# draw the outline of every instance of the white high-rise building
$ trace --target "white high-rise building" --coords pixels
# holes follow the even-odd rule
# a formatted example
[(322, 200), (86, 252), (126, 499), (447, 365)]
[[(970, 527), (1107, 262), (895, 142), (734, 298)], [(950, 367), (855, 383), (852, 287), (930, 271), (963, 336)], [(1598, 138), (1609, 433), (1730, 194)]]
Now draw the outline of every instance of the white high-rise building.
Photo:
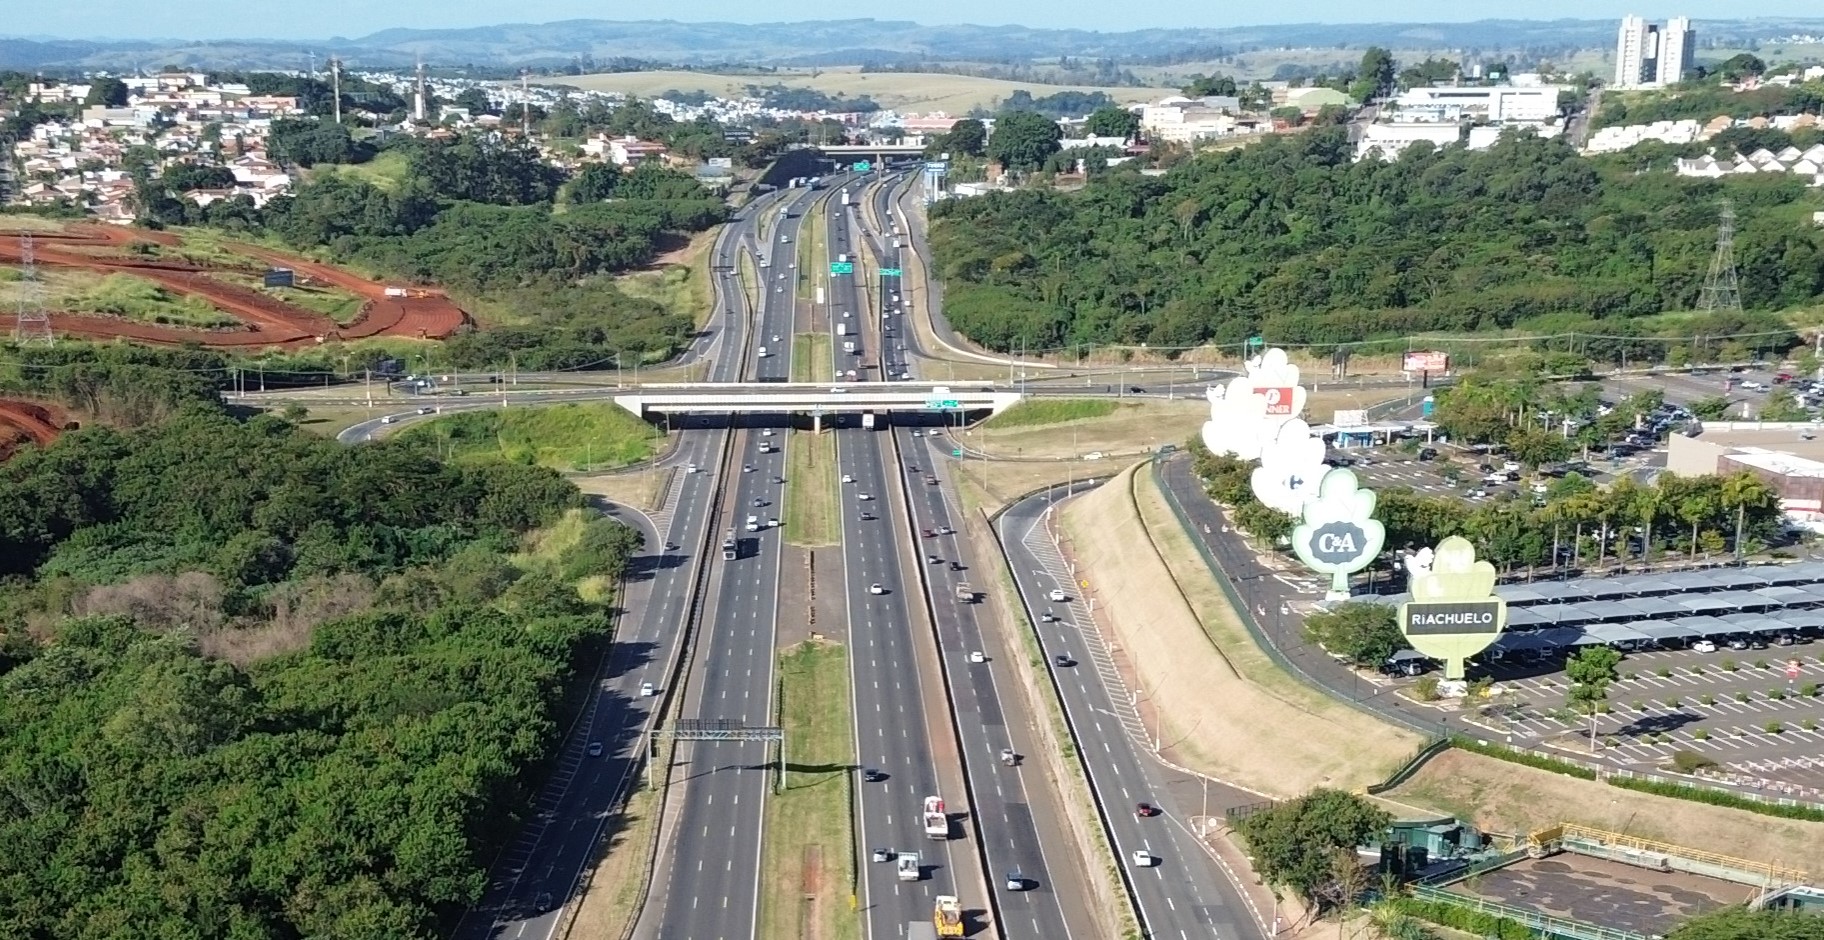
[(1618, 89), (1656, 88), (1675, 83), (1692, 67), (1695, 47), (1695, 33), (1687, 17), (1674, 17), (1663, 27), (1649, 23), (1642, 17), (1630, 15), (1623, 18), (1618, 36), (1614, 87)]
[(1660, 85), (1669, 85), (1681, 81), (1694, 66), (1696, 34), (1688, 17), (1672, 17), (1667, 23), (1660, 37), (1657, 80)]

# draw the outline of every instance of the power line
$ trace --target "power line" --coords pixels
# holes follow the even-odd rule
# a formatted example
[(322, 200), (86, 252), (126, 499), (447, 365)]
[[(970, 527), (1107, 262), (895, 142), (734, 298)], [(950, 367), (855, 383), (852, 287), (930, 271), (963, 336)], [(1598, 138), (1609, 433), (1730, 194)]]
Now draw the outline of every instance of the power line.
[(1733, 241), (1735, 216), (1731, 202), (1726, 199), (1722, 201), (1721, 214), (1715, 251), (1698, 303), (1699, 309), (1708, 314), (1723, 312), (1741, 313), (1742, 309), (1736, 265), (1733, 253)]
[(20, 346), (54, 345), (54, 337), (47, 312), (44, 308), (36, 264), (32, 233), (28, 230), (20, 234), (21, 278), (19, 288), (18, 310), (14, 338)]

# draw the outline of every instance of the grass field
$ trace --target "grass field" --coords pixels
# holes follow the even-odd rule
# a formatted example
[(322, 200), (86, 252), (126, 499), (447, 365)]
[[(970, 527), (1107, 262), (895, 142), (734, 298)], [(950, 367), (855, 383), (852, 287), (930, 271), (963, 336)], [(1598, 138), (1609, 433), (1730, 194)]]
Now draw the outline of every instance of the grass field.
[(1621, 789), (1595, 781), (1582, 780), (1453, 749), (1433, 759), (1410, 780), (1384, 795), (1396, 803), (1459, 816), (1490, 832), (1523, 833), (1565, 821), (1738, 857), (1824, 872), (1824, 824), (1780, 819), (1743, 811)]
[(357, 319), (365, 300), (350, 292), (327, 286), (306, 286), (270, 288), (263, 287), (262, 276), (235, 272), (220, 272), (210, 275), (213, 279), (255, 289), (283, 302), (325, 315), (340, 325), (346, 325)]
[[(1032, 405), (1037, 410), (1026, 413), (1039, 420), (1015, 422), (1010, 428), (997, 423), (997, 418), (974, 428), (963, 438), (971, 448), (999, 457), (1057, 459), (1099, 452), (1110, 455), (1138, 455), (1164, 444), (1180, 444), (1196, 433), (1209, 416), (1209, 405), (1201, 398), (1186, 400), (1074, 400), (1030, 400), (1009, 410), (1009, 414)], [(1100, 416), (1066, 417), (1073, 414), (1089, 415), (1100, 410)]]
[[(46, 308), (71, 312), (110, 315), (141, 322), (198, 328), (233, 327), (240, 321), (199, 298), (175, 293), (150, 280), (127, 274), (97, 275), (91, 272), (64, 269), (44, 273), (42, 279)], [(6, 285), (16, 294), (18, 281)]]
[(1381, 780), (1416, 751), (1420, 738), (1359, 713), (1279, 671), (1255, 644), (1165, 504), (1145, 467), (1129, 471), (1071, 505), (1063, 515), (1081, 573), (1086, 575), (1146, 695), (1142, 705), (1163, 721), (1162, 737), (1191, 766), (1276, 797), (1293, 797), (1319, 785), (1353, 790)]
[(868, 96), (884, 108), (916, 112), (942, 111), (959, 116), (976, 107), (990, 108), (1016, 90), (1025, 89), (1038, 98), (1061, 91), (1103, 92), (1123, 103), (1154, 100), (1169, 92), (1163, 89), (1044, 84), (941, 74), (911, 73), (863, 73), (857, 68), (830, 68), (816, 71), (784, 69), (769, 75), (728, 75), (668, 70), (584, 75), (562, 79), (563, 83), (590, 90), (650, 97), (668, 90), (701, 91), (724, 97), (742, 97), (748, 85), (766, 86), (774, 84), (813, 89), (830, 95)]
[(817, 938), (821, 940), (856, 940), (862, 933), (860, 918), (849, 905), (854, 889), (854, 864), (850, 804), (853, 781), (849, 676), (845, 647), (812, 639), (783, 651), (778, 661), (779, 721), (789, 746), (784, 791), (769, 795), (766, 804), (760, 937), (770, 938)]
[(627, 465), (652, 456), (662, 436), (658, 430), (613, 404), (562, 404), (527, 408), (495, 408), (454, 413), (409, 428), (400, 436), (409, 439), (432, 442), (457, 460), (485, 460), (500, 459), (567, 470), (601, 469)]
[(832, 432), (818, 434), (793, 430), (787, 448), (785, 541), (803, 547), (817, 547), (836, 544), (840, 519), (840, 485), (838, 481), (836, 449)]
[(379, 154), (372, 160), (363, 164), (319, 164), (311, 169), (310, 174), (313, 178), (328, 175), (340, 176), (346, 179), (368, 183), (384, 191), (393, 192), (401, 186), (409, 174), (409, 159), (403, 151), (389, 150)]
[(674, 314), (688, 317), (700, 329), (706, 324), (712, 312), (713, 302), (712, 274), (710, 270), (711, 250), (720, 228), (713, 228), (693, 236), (688, 246), (666, 258), (657, 270), (641, 271), (616, 277), (615, 283), (625, 294), (655, 302)]
[(1034, 398), (1023, 401), (982, 423), (994, 429), (1049, 425), (1079, 420), (1105, 417), (1114, 413), (1118, 406), (1116, 401), (1105, 399), (1058, 399)]
[(47, 231), (61, 231), (68, 225), (67, 221), (25, 214), (0, 213), (0, 232)]
[(790, 373), (794, 382), (823, 383), (833, 381), (834, 368), (831, 336), (823, 333), (799, 333), (792, 336), (791, 363)]

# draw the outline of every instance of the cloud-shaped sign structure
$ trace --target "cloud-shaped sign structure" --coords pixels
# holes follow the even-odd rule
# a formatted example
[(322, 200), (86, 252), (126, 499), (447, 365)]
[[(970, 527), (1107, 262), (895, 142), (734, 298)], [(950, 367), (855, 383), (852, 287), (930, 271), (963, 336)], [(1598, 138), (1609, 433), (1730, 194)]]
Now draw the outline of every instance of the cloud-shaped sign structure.
[(1260, 448), (1260, 465), (1251, 474), (1251, 485), (1255, 496), (1266, 506), (1297, 516), (1301, 514), (1307, 501), (1315, 497), (1320, 483), (1329, 468), (1324, 465), (1325, 447), (1323, 439), (1312, 435), (1305, 421), (1294, 418), (1279, 425), (1274, 438)]
[(1435, 556), (1434, 550), (1429, 547), (1423, 547), (1405, 559), (1404, 564), (1410, 576), (1415, 578), (1430, 571), (1434, 562)]
[(1464, 661), (1488, 648), (1506, 626), (1506, 604), (1494, 594), (1496, 570), (1488, 561), (1477, 561), (1472, 543), (1462, 537), (1452, 536), (1441, 541), (1434, 553), (1429, 571), (1415, 570), (1410, 582), (1412, 600), (1401, 606), (1399, 617), (1402, 633), (1417, 651), (1444, 662), (1446, 679), (1464, 678)]
[(1348, 576), (1368, 565), (1380, 553), (1385, 537), (1384, 526), (1372, 517), (1376, 504), (1375, 493), (1361, 488), (1355, 474), (1345, 469), (1330, 469), (1319, 484), (1317, 496), (1303, 505), (1303, 521), (1294, 528), (1292, 539), (1294, 551), (1303, 562), (1315, 571), (1332, 575), (1332, 596), (1348, 597), (1349, 592)]
[(1258, 459), (1263, 445), (1274, 440), (1280, 425), (1302, 414), (1308, 393), (1299, 384), (1299, 368), (1289, 362), (1283, 350), (1274, 348), (1247, 362), (1245, 375), (1236, 376), (1224, 386), (1211, 388), (1206, 395), (1211, 405), (1211, 417), (1202, 430), (1203, 443), (1214, 453), (1230, 455), (1245, 461)]

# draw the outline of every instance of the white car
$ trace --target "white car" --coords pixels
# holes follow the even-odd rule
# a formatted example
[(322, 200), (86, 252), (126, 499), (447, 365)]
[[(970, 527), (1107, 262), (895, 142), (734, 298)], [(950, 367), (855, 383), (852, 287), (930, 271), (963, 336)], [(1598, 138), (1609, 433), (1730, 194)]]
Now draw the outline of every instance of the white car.
[(601, 742), (597, 741), (591, 741), (587, 748), (587, 755), (590, 757), (600, 757), (603, 752), (603, 746)]
[(700, 472), (700, 468), (696, 463), (691, 463), (687, 464), (686, 471), (688, 473), (694, 474)]
[(873, 495), (866, 493), (857, 494), (860, 501), (869, 501), (873, 500)]
[(851, 484), (855, 481), (852, 475), (844, 474), (841, 479), (841, 482), (845, 484)]
[(1717, 646), (1713, 641), (1705, 639), (1700, 639), (1693, 643), (1691, 647), (1693, 651), (1704, 653), (1711, 653), (1717, 651)]
[(1147, 868), (1154, 866), (1158, 861), (1158, 857), (1153, 855), (1148, 851), (1144, 849), (1135, 849), (1132, 854), (1133, 863), (1136, 867)]
[(973, 650), (968, 655), (968, 662), (976, 664), (985, 663), (986, 659), (985, 654), (979, 650)]
[(869, 593), (875, 595), (884, 595), (886, 592), (883, 586), (878, 583), (872, 583), (869, 588)]
[(656, 693), (655, 684), (649, 681), (641, 683), (640, 692), (641, 697), (653, 697)]
[(1064, 602), (1068, 600), (1068, 597), (1063, 590), (1054, 588), (1047, 595), (1050, 600), (1054, 602)]
[(765, 437), (770, 437), (774, 436), (774, 431), (770, 428), (763, 428), (760, 432), (760, 436)]

